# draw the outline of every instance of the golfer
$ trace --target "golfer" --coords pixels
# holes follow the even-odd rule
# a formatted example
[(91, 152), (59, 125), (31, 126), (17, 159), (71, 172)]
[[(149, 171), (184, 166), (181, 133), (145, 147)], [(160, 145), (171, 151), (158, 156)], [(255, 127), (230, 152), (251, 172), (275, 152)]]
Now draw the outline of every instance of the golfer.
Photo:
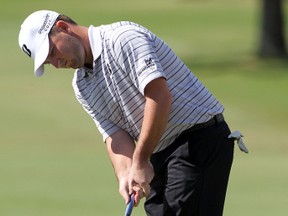
[(217, 216), (222, 215), (228, 181), (233, 158), (234, 139), (228, 139), (230, 131), (223, 117), (224, 108), (219, 102), (202, 84), (166, 43), (146, 28), (132, 22), (124, 21), (96, 27), (92, 26), (87, 27), (76, 24), (71, 18), (53, 11), (43, 10), (34, 12), (26, 18), (21, 27), (19, 35), (19, 44), (24, 53), (34, 60), (34, 72), (37, 77), (44, 75), (44, 64), (51, 64), (57, 68), (71, 68), (76, 69), (73, 81), (73, 86), (76, 97), (87, 113), (91, 116), (103, 138), (119, 184), (119, 192), (127, 204), (131, 194), (135, 193), (135, 207), (139, 204), (141, 198), (146, 197), (145, 210), (148, 216)]

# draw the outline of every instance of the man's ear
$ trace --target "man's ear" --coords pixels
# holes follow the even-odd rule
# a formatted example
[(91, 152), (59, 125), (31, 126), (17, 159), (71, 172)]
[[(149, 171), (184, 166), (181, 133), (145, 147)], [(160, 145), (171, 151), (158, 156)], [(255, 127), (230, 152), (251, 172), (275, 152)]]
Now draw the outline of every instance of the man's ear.
[(67, 23), (64, 21), (60, 20), (56, 22), (55, 25), (60, 29), (65, 32), (70, 31), (70, 27), (68, 23)]

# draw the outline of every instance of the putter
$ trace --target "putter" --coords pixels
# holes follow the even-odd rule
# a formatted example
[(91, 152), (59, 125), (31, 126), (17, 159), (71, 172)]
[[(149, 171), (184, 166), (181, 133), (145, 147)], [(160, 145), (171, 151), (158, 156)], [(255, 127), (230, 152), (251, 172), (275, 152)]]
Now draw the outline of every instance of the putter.
[(130, 201), (127, 206), (126, 208), (125, 215), (126, 216), (131, 216), (134, 204), (134, 192), (130, 197)]

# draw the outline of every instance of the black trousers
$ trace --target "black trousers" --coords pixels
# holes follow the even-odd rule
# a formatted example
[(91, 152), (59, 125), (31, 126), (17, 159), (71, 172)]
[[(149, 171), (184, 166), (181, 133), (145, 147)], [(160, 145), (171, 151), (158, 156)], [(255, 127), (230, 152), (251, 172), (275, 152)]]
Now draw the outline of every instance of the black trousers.
[(180, 135), (171, 145), (162, 151), (152, 155), (151, 160), (154, 167), (155, 176), (151, 183), (151, 193), (147, 198), (145, 204), (145, 211), (148, 216), (221, 216), (223, 212), (224, 203), (230, 171), (232, 165), (233, 157), (234, 141), (228, 138), (230, 131), (225, 121), (223, 121), (201, 129)]

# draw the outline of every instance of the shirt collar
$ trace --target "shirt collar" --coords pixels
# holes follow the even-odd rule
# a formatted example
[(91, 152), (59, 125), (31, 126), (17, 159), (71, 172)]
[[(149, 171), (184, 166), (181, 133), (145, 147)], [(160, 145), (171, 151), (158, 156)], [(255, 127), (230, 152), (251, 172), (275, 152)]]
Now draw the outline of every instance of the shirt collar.
[(100, 27), (95, 27), (92, 25), (91, 25), (88, 30), (88, 34), (90, 43), (91, 51), (92, 49), (93, 59), (94, 61), (99, 57), (102, 51), (102, 41), (100, 33)]

